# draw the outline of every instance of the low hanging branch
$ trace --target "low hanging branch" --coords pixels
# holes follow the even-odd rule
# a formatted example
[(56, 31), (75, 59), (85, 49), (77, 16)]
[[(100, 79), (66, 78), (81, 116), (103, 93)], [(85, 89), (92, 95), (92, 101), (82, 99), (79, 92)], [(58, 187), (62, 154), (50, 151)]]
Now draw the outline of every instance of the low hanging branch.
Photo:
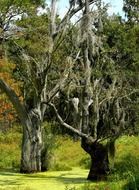
[[(25, 121), (27, 121), (31, 123), (30, 119), (26, 110), (23, 104), (21, 104), (21, 103), (18, 96), (15, 92), (15, 91), (10, 88), (6, 82), (4, 82), (1, 78), (0, 81), (0, 88), (5, 94), (6, 92), (6, 94), (12, 103), (17, 113), (18, 114), (23, 125), (24, 126), (28, 126), (25, 123)], [(30, 135), (30, 130), (28, 127), (27, 129)]]
[(53, 109), (55, 113), (59, 123), (66, 128), (69, 129), (74, 133), (81, 137), (85, 138), (88, 142), (93, 143), (97, 140), (92, 138), (94, 137), (92, 137), (87, 135), (88, 134), (83, 133), (80, 131), (76, 129), (70, 125), (64, 122), (64, 121), (60, 115), (59, 115), (58, 111), (53, 103), (49, 103), (48, 105), (53, 108)]
[(14, 106), (16, 110), (19, 114), (20, 116), (24, 115), (25, 116), (25, 115), (24, 112), (25, 114), (25, 109), (23, 105), (21, 104), (19, 99), (16, 93), (14, 93), (16, 92), (12, 90), (8, 85), (9, 84), (5, 84), (7, 83), (1, 79), (0, 80), (0, 89), (4, 92), (5, 92), (8, 97)]

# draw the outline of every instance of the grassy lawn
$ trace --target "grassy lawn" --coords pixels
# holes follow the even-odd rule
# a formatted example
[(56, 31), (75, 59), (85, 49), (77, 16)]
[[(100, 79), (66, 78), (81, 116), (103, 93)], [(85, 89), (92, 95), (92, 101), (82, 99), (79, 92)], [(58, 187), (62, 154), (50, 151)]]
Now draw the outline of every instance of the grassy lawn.
[(64, 190), (67, 188), (69, 189), (73, 187), (77, 187), (84, 184), (86, 182), (87, 182), (86, 178), (88, 171), (83, 169), (77, 168), (72, 169), (74, 170), (68, 171), (52, 171), (34, 174), (27, 175), (25, 174), (20, 174), (15, 172), (5, 171), (0, 171), (0, 190), (3, 189), (9, 190), (14, 189), (19, 190), (17, 189), (30, 190)]
[[(58, 136), (56, 140), (56, 147), (53, 151), (51, 158), (50, 166), (50, 171), (41, 173), (33, 174), (22, 174), (15, 172), (15, 167), (18, 171), (20, 163), (20, 153), (21, 135), (17, 133), (10, 133), (6, 134), (1, 134), (0, 137), (0, 190), (138, 190), (139, 188), (139, 136), (124, 136), (118, 139), (116, 145), (116, 150), (115, 165), (110, 176), (108, 177), (108, 181), (106, 182), (91, 183), (86, 180), (88, 174), (88, 170), (89, 166), (90, 160), (87, 154), (82, 150), (80, 146), (80, 142), (74, 142), (68, 137)], [(6, 168), (12, 168), (9, 170)]]
[(103, 181), (98, 183), (88, 182), (86, 179), (88, 172), (89, 171), (84, 169), (78, 168), (74, 168), (70, 171), (52, 171), (34, 174), (28, 174), (30, 175), (25, 174), (21, 174), (11, 171), (0, 171), (0, 190), (74, 190), (78, 189), (93, 190), (119, 190), (123, 189), (124, 184), (125, 186), (126, 181), (112, 182), (103, 182)]

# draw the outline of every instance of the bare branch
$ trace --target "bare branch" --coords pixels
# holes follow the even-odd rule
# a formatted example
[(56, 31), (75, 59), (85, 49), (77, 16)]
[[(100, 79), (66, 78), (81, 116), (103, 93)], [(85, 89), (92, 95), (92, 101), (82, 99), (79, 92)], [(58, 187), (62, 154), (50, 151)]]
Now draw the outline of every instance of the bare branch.
[(55, 32), (56, 28), (56, 6), (57, 0), (52, 0), (51, 3), (51, 28), (50, 29), (52, 37), (53, 36)]
[(47, 101), (40, 102), (43, 104), (48, 104), (50, 101), (51, 103), (51, 101), (60, 90), (61, 89), (62, 89), (68, 85), (68, 84), (72, 81), (67, 78), (69, 77), (64, 77), (66, 78), (62, 78), (55, 86), (49, 93), (47, 97)]
[(95, 142), (96, 140), (92, 138), (93, 137), (86, 135), (88, 134), (83, 133), (80, 131), (76, 129), (70, 125), (64, 122), (64, 121), (60, 115), (59, 114), (54, 104), (50, 103), (48, 105), (52, 107), (57, 117), (59, 123), (66, 128), (70, 130), (79, 136), (85, 138), (86, 139), (91, 143)]
[[(117, 100), (120, 100), (125, 98), (129, 99), (130, 96), (134, 94), (139, 92), (139, 89), (137, 89), (127, 94), (119, 95), (119, 96), (116, 94), (116, 96), (110, 96), (103, 99), (99, 104), (99, 106), (102, 105), (105, 101), (108, 101), (108, 100), (115, 99), (115, 97), (117, 97)], [(118, 96), (118, 97), (117, 96)]]

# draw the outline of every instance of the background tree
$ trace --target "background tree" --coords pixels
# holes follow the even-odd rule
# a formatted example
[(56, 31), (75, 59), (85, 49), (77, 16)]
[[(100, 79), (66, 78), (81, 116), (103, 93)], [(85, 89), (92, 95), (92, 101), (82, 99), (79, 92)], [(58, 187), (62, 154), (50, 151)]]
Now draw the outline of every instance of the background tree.
[[(128, 21), (129, 20), (124, 20), (117, 16), (115, 16), (105, 22), (105, 30), (107, 37), (107, 43), (109, 46), (109, 52), (119, 67), (123, 68), (124, 70), (123, 69), (124, 72), (122, 76), (125, 78), (124, 81), (128, 87), (127, 91), (129, 91), (128, 93), (130, 94), (128, 104), (128, 108), (127, 106), (127, 102), (124, 106), (124, 109), (128, 112), (127, 115), (129, 114), (130, 115), (127, 120), (129, 121), (129, 125), (133, 126), (138, 119), (138, 90), (138, 75), (137, 77), (138, 68), (138, 25), (130, 25)], [(132, 129), (133, 129), (131, 126), (131, 133), (133, 132)], [(136, 133), (139, 129), (135, 129)], [(132, 38), (130, 37), (132, 34)], [(137, 122), (136, 125), (137, 127)]]
[(123, 9), (125, 13), (126, 18), (127, 17), (129, 23), (130, 21), (130, 24), (133, 23), (138, 23), (139, 21), (139, 4), (138, 0), (124, 0), (124, 4)]

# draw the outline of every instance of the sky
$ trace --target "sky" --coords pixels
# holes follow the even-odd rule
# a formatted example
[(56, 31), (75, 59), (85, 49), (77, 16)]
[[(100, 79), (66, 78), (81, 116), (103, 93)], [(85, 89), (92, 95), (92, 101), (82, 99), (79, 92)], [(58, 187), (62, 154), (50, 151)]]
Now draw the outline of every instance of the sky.
[[(123, 0), (102, 0), (106, 3), (109, 3), (110, 5), (109, 9), (108, 10), (109, 14), (110, 14), (117, 13), (115, 14), (119, 13), (122, 17), (124, 15), (122, 11), (123, 4)], [(70, 1), (67, 0), (59, 0), (59, 9), (58, 7), (60, 15), (64, 15), (64, 14), (66, 11), (68, 6), (68, 2)]]
[(111, 8), (110, 6), (109, 11), (109, 13), (112, 14), (113, 12), (117, 14), (118, 13), (121, 15), (123, 15), (122, 9), (123, 7), (123, 0), (106, 0), (103, 2), (110, 3)]

